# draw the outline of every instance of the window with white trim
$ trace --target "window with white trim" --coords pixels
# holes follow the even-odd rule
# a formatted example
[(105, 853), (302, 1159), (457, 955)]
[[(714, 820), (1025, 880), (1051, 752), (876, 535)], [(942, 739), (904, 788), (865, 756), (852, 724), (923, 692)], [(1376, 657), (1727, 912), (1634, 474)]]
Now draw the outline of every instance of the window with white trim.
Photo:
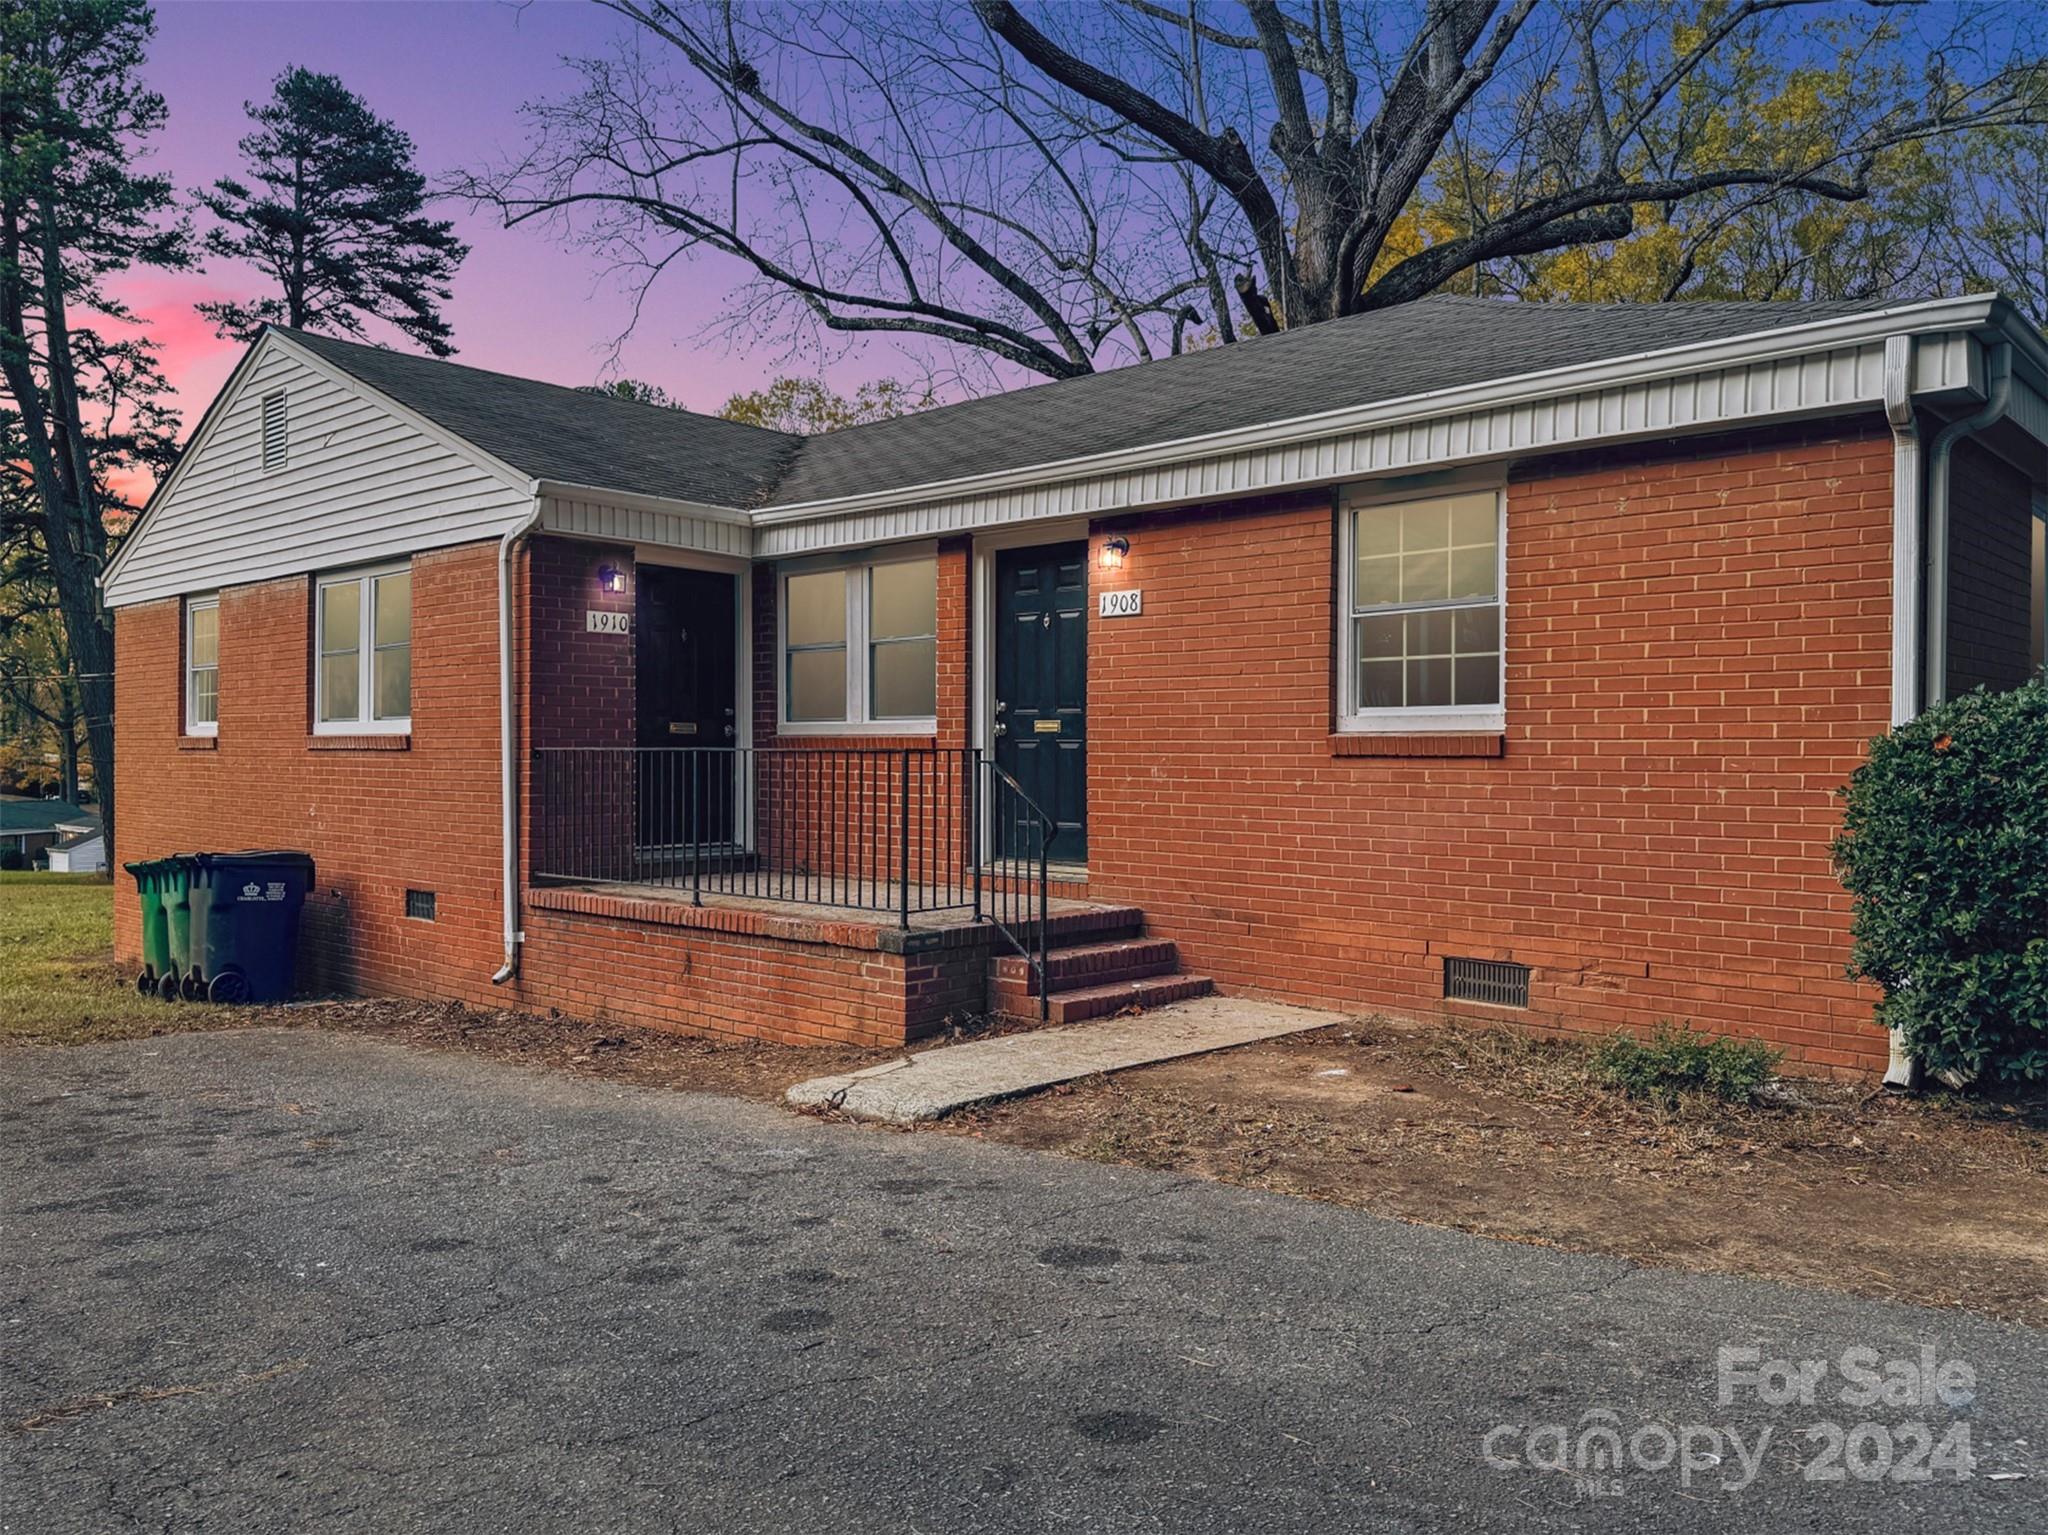
[(781, 726), (789, 731), (849, 732), (883, 730), (922, 733), (936, 729), (936, 559), (927, 555), (787, 572), (781, 581)]
[(322, 733), (404, 733), (410, 730), (411, 637), (411, 574), (408, 564), (322, 576), (316, 586), (315, 730)]
[(184, 730), (187, 735), (216, 735), (218, 727), (218, 596), (189, 597), (185, 604)]
[(1502, 623), (1503, 527), (1502, 498), (1496, 489), (1380, 502), (1350, 501), (1341, 512), (1342, 569), (1340, 715), (1342, 727), (1354, 730), (1492, 730), (1504, 727)]

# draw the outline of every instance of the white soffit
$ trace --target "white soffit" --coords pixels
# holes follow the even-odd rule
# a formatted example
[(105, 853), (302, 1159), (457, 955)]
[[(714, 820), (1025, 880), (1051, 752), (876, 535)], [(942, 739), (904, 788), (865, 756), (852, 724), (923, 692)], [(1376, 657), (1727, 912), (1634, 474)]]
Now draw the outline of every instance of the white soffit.
[[(1874, 334), (1854, 344), (1626, 381), (1593, 382), (1574, 390), (1459, 408), (1427, 397), (1344, 414), (1366, 421), (1321, 435), (1287, 435), (1284, 426), (1267, 430), (1287, 440), (1248, 443), (1228, 449), (1170, 460), (1073, 474), (983, 490), (962, 487), (952, 495), (906, 491), (900, 502), (833, 515), (830, 504), (803, 510), (802, 521), (780, 507), (756, 514), (755, 554), (771, 557), (1079, 515), (1093, 515), (1220, 499), (1633, 439), (1709, 431), (1746, 421), (1789, 420), (1882, 407), (1884, 336)], [(1965, 393), (1982, 386), (1977, 346), (1963, 330), (1920, 336), (1914, 351), (1914, 393), (1925, 397)]]

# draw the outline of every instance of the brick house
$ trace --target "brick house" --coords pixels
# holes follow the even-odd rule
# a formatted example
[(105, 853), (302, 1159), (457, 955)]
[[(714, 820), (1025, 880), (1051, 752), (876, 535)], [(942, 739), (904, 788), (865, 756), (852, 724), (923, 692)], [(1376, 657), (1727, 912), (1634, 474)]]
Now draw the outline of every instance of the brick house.
[[(2048, 347), (2003, 301), (1979, 296), (1909, 304), (1543, 306), (1448, 298), (806, 439), (279, 329), (250, 348), (104, 582), (118, 633), (119, 858), (250, 844), (306, 849), (318, 863), (300, 968), (311, 984), (779, 1038), (900, 1042), (982, 1009), (1073, 1018), (1218, 988), (1306, 1003), (1603, 1031), (1667, 1019), (1772, 1040), (1809, 1070), (1873, 1071), (1886, 1059), (1869, 992), (1845, 979), (1848, 907), (1828, 864), (1837, 791), (1873, 735), (1954, 690), (2015, 685), (2042, 663)], [(123, 882), (116, 944), (137, 956), (137, 903)]]

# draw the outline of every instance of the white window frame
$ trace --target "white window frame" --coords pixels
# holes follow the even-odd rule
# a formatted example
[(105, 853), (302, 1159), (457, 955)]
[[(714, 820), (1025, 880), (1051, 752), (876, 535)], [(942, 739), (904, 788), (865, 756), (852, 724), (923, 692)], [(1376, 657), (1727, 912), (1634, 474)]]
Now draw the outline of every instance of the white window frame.
[[(1338, 732), (1348, 734), (1500, 733), (1506, 727), (1506, 664), (1508, 645), (1506, 487), (1501, 481), (1429, 477), (1429, 482), (1408, 481), (1351, 487), (1339, 495), (1337, 509), (1337, 600), (1334, 605)], [(1497, 537), (1496, 601), (1500, 611), (1500, 702), (1496, 704), (1425, 708), (1361, 708), (1358, 703), (1354, 616), (1356, 569), (1353, 516), (1357, 509), (1486, 492), (1496, 497)]]
[[(916, 562), (933, 562), (936, 584), (936, 541), (865, 553), (853, 559), (830, 557), (780, 562), (776, 569), (776, 701), (778, 734), (793, 736), (936, 736), (937, 718), (870, 718), (870, 571), (879, 566)], [(846, 719), (841, 721), (792, 720), (789, 715), (787, 620), (787, 583), (792, 576), (818, 573), (838, 569), (846, 578)]]
[[(185, 600), (183, 626), (183, 710), (184, 734), (188, 736), (217, 736), (219, 699), (219, 598), (217, 592), (188, 596)], [(211, 721), (196, 720), (196, 668), (193, 662), (194, 613), (208, 610), (214, 611), (216, 630), (216, 659), (211, 669), (215, 672), (215, 719)]]
[[(408, 713), (404, 718), (380, 719), (369, 717), (374, 712), (374, 658), (375, 654), (374, 601), (376, 579), (411, 572), (410, 559), (323, 573), (315, 581), (312, 632), (313, 732), (317, 735), (409, 735), (412, 729), (410, 683), (408, 691)], [(322, 690), (324, 685), (324, 593), (329, 587), (359, 581), (359, 717), (347, 720), (324, 721)], [(412, 640), (408, 627), (408, 647)]]

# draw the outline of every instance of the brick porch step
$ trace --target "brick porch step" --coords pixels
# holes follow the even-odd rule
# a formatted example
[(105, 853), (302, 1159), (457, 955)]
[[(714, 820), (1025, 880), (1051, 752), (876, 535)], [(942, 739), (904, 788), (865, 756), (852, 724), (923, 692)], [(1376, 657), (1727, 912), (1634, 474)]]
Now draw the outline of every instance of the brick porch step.
[[(1072, 1023), (1115, 1014), (1132, 1007), (1148, 1009), (1181, 1000), (1210, 995), (1214, 984), (1209, 977), (1173, 974), (1055, 992), (1049, 997), (1050, 1023), (1059, 1024)], [(1035, 996), (1024, 1002), (1025, 1016), (1036, 1018)]]
[[(1102, 906), (1079, 910), (1051, 913), (1047, 925), (1048, 946), (1052, 948), (1092, 944), (1134, 937), (1144, 932), (1144, 915), (1142, 909), (1129, 906)], [(1035, 943), (1036, 921), (1025, 920), (1013, 926), (1020, 942)], [(987, 906), (992, 916), (998, 913), (997, 903), (990, 899)]]
[[(1147, 978), (1174, 972), (1179, 967), (1176, 946), (1168, 939), (1128, 938), (1055, 949), (1048, 956), (1049, 987), (1056, 992)], [(1031, 962), (1020, 955), (1005, 955), (994, 961), (993, 994), (998, 1012), (1013, 1015), (1036, 1014)]]

